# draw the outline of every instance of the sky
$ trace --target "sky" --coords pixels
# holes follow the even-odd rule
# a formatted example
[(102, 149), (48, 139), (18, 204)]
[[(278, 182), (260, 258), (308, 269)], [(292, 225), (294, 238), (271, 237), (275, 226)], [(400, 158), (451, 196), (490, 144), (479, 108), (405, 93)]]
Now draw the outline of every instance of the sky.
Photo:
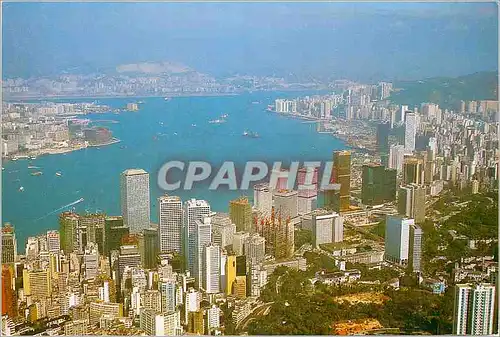
[(2, 26), (3, 78), (42, 76), (58, 74), (63, 72), (82, 73), (114, 69), (118, 64), (168, 61), (181, 63), (202, 72), (218, 77), (238, 74), (280, 76), (304, 79), (311, 78), (345, 78), (368, 81), (417, 79), (440, 76), (457, 76), (482, 71), (497, 70), (498, 58), (498, 16), (496, 3), (244, 3), (4, 3)]

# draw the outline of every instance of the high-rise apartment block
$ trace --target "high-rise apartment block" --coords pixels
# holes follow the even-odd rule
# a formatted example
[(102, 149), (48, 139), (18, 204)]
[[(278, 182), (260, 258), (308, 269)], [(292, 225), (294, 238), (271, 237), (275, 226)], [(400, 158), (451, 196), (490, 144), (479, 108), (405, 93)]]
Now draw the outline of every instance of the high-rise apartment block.
[(141, 169), (130, 169), (125, 171), (121, 175), (121, 207), (124, 225), (125, 226), (130, 228), (130, 233), (139, 233), (144, 229), (150, 227), (150, 201), (149, 178), (149, 174), (145, 171)]

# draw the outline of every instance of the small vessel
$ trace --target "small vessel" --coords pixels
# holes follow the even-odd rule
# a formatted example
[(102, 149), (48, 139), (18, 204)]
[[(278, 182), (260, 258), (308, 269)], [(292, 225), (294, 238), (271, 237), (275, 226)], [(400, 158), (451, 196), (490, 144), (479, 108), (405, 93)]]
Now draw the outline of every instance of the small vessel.
[(36, 156), (30, 156), (29, 159), (34, 160), (38, 159), (37, 158)]
[(39, 169), (40, 167), (35, 166), (31, 165), (30, 166), (29, 164), (28, 169)]
[(212, 124), (219, 124), (224, 123), (227, 121), (223, 119), (216, 119), (214, 120), (210, 120), (209, 123)]
[(194, 124), (191, 124), (192, 127), (196, 127), (198, 125)]
[(24, 187), (22, 185), (19, 189), (19, 192), (23, 192), (24, 191)]
[(17, 157), (13, 157), (12, 160), (12, 161), (16, 161), (19, 159)]
[(228, 114), (224, 114), (219, 117), (223, 119), (228, 117)]
[(165, 124), (163, 122), (159, 122), (159, 124), (163, 126)]
[(43, 172), (39, 171), (35, 171), (37, 172), (32, 172), (31, 175), (34, 176), (39, 176), (43, 174)]
[(136, 102), (139, 104), (143, 104), (145, 102), (141, 101)]
[(175, 131), (173, 135), (177, 136), (178, 135)]
[(247, 131), (245, 130), (242, 135), (246, 137), (254, 138), (258, 138), (260, 137), (257, 132)]
[(165, 101), (168, 101), (172, 98), (167, 97), (164, 98)]
[(61, 172), (56, 172), (55, 175), (59, 177), (62, 176)]
[(4, 166), (3, 168), (2, 166), (2, 171), (5, 170)]
[(257, 101), (253, 101), (252, 104), (259, 104), (261, 103)]

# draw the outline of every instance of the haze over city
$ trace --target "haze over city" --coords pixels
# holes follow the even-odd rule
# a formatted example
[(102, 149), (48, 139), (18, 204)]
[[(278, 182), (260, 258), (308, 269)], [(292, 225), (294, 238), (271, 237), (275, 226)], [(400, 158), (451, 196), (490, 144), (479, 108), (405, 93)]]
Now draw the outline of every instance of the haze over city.
[(235, 74), (275, 76), (297, 75), (301, 78), (344, 78), (375, 81), (463, 75), (479, 71), (496, 70), (498, 30), (496, 5), (492, 3), (298, 3), (291, 4), (280, 3), (3, 3), (3, 78), (60, 74), (64, 71), (74, 73), (113, 69), (119, 64), (168, 61), (181, 63), (214, 76), (226, 76)]

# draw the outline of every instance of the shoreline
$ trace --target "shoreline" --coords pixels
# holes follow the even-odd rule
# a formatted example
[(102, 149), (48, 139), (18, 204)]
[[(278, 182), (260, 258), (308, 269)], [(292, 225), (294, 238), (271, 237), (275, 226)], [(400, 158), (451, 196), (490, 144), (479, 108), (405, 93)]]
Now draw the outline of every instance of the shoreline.
[[(366, 153), (373, 155), (376, 154), (374, 150), (365, 147), (361, 147), (355, 144), (349, 135), (339, 134), (333, 131), (316, 131), (316, 133), (321, 134), (329, 134), (333, 137), (344, 142), (347, 145), (357, 152)], [(327, 120), (321, 119), (314, 117), (305, 116), (293, 113), (286, 112), (284, 113), (279, 113), (272, 110), (267, 110), (267, 112), (276, 114), (281, 115), (285, 117), (294, 119), (303, 120), (313, 123), (329, 122), (331, 123), (336, 121), (331, 120)]]
[[(88, 148), (112, 145), (121, 142), (121, 140), (117, 138), (113, 138), (109, 142), (100, 144), (91, 145), (86, 142), (82, 144), (75, 145), (65, 148), (59, 148), (43, 149), (21, 154), (15, 155), (11, 158), (3, 157), (2, 159), (1, 157), (2, 163), (12, 161), (25, 160), (29, 160), (33, 157), (41, 157), (49, 155), (55, 155), (64, 154), (77, 151)], [(17, 158), (15, 160), (12, 158)]]
[(232, 96), (236, 96), (247, 93), (266, 92), (290, 92), (313, 91), (323, 91), (327, 89), (323, 89), (293, 88), (294, 89), (284, 88), (273, 90), (260, 90), (246, 91), (231, 93), (164, 93), (163, 95), (153, 94), (149, 95), (135, 94), (128, 95), (124, 94), (119, 94), (115, 95), (111, 94), (97, 95), (51, 95), (47, 96), (41, 95), (33, 95), (10, 97), (3, 97), (3, 102), (14, 102), (18, 101), (21, 102), (27, 100), (45, 100), (68, 99), (100, 99), (123, 98), (162, 98), (166, 97), (170, 98), (181, 97), (213, 97)]

